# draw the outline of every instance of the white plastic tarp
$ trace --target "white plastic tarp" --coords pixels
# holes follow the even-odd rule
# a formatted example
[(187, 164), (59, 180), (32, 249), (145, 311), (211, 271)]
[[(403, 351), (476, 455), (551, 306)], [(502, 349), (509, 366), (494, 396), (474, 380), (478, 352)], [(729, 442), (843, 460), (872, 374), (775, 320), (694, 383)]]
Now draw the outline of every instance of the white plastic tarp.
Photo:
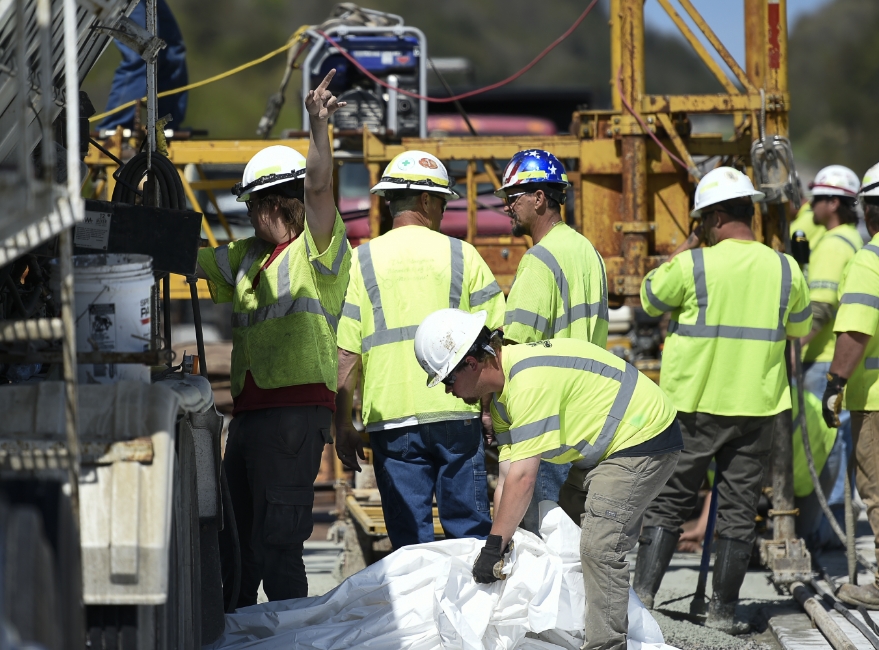
[[(541, 504), (541, 538), (520, 529), (514, 535), (514, 549), (505, 567), (508, 578), (490, 585), (478, 585), (472, 578), (471, 567), (484, 543), (473, 539), (445, 540), (401, 549), (351, 577), (323, 596), (266, 603), (242, 609), (226, 617), (225, 631), (211, 649), (299, 649), (340, 650), (348, 648), (434, 650), (441, 647), (468, 650), (540, 650), (581, 647), (584, 637), (584, 589), (579, 554), (580, 530), (554, 502)], [(630, 589), (628, 650), (675, 650), (665, 645), (659, 625)]]

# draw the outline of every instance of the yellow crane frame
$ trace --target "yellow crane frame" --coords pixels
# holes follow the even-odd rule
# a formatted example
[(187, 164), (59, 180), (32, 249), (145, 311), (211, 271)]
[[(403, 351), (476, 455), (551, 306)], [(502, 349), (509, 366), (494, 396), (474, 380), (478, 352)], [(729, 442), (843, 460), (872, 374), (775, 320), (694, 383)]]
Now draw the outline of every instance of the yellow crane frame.
[[(475, 183), (490, 182), (499, 187), (494, 161), (505, 161), (521, 149), (545, 148), (563, 160), (576, 160), (576, 168), (567, 171), (576, 195), (571, 222), (596, 246), (606, 261), (609, 290), (613, 303), (639, 304), (640, 284), (645, 274), (657, 265), (688, 236), (690, 202), (696, 178), (674, 162), (649, 136), (642, 123), (693, 170), (693, 156), (734, 156), (751, 173), (750, 151), (761, 112), (765, 112), (766, 134), (787, 136), (788, 122), (786, 0), (745, 0), (746, 64), (742, 70), (689, 0), (677, 1), (736, 78), (729, 79), (669, 0), (657, 0), (727, 92), (720, 95), (649, 95), (645, 93), (643, 0), (610, 0), (612, 110), (576, 112), (573, 117), (574, 133), (551, 137), (469, 137), (402, 140), (401, 144), (385, 144), (372, 133), (364, 132), (363, 153), (372, 181), (377, 181), (381, 170), (394, 156), (408, 149), (422, 149), (446, 161), (467, 161), (468, 228), (467, 241), (476, 245), (496, 273), (502, 286), (508, 287), (527, 242), (521, 239), (477, 236)], [(688, 116), (700, 114), (734, 114), (736, 135), (728, 141), (717, 135), (695, 135), (689, 133)], [(758, 238), (779, 249), (782, 245), (781, 221), (757, 213), (753, 224)], [(372, 237), (379, 235), (381, 208), (378, 197), (373, 197), (370, 213)], [(512, 255), (498, 256), (498, 249), (516, 249)], [(476, 174), (477, 161), (482, 161), (486, 173)], [(627, 100), (638, 116), (625, 107)]]

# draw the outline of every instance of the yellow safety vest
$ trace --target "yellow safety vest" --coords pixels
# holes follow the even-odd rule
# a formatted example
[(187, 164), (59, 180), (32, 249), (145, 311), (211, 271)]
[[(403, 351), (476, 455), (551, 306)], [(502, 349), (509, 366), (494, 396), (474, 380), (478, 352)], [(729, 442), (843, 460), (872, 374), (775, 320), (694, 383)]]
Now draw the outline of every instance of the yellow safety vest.
[(701, 412), (727, 416), (770, 416), (792, 407), (783, 355), (787, 336), (804, 337), (811, 328), (811, 309), (804, 277), (793, 259), (758, 242), (728, 239), (710, 247), (685, 251), (648, 274), (642, 283), (641, 300), (646, 313), (654, 316), (672, 312), (664, 347), (660, 384), (681, 412)]
[(208, 283), (214, 303), (232, 302), (233, 343), (231, 365), (231, 392), (234, 397), (242, 392), (246, 372), (250, 371), (257, 386), (266, 389), (323, 382), (330, 390), (336, 391), (337, 377), (336, 331), (348, 280), (351, 256), (344, 225), (337, 211), (330, 246), (319, 254), (306, 222), (303, 234), (293, 242), (264, 270), (257, 288), (253, 289), (253, 282), (275, 247), (255, 237), (236, 241), (214, 249), (199, 250), (198, 262), (208, 278)]
[(499, 447), (499, 459), (513, 461), (539, 456), (544, 460), (559, 464), (571, 462), (581, 468), (590, 468), (611, 454), (646, 442), (667, 429), (677, 416), (671, 401), (655, 383), (607, 350), (578, 339), (555, 339), (546, 341), (503, 347), (502, 358), (505, 383), (502, 393), (493, 395), (491, 413)]
[(481, 310), (487, 311), (486, 327), (499, 328), (503, 322), (504, 297), (490, 270), (474, 247), (467, 243), (420, 226), (407, 226), (395, 229), (355, 248), (350, 281), (338, 333), (338, 347), (362, 356), (364, 377), (362, 411), (367, 430), (372, 431), (453, 419), (471, 419), (477, 417), (480, 409), (445, 393), (443, 387), (427, 388), (425, 371), (419, 365), (413, 351), (415, 333), (422, 320), (436, 310), (452, 307), (474, 313)]
[(838, 334), (845, 332), (859, 332), (870, 336), (862, 361), (858, 363), (845, 388), (844, 408), (853, 411), (879, 411), (879, 233), (854, 256), (845, 271), (840, 288), (840, 304), (833, 330)]
[(606, 272), (601, 256), (588, 240), (564, 223), (552, 227), (539, 244), (529, 249), (520, 262), (514, 282), (507, 300), (504, 333), (507, 340), (524, 343), (554, 338), (577, 338), (605, 347), (608, 333), (608, 302)]

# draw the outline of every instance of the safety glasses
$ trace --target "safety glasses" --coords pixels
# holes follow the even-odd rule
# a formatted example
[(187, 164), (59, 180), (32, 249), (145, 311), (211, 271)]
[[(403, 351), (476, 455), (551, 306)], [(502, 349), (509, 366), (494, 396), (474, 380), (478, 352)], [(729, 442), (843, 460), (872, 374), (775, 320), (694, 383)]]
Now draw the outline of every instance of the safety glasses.
[(533, 192), (525, 191), (513, 194), (508, 194), (504, 199), (504, 203), (508, 208), (512, 208), (516, 204), (520, 197), (526, 194), (533, 194)]

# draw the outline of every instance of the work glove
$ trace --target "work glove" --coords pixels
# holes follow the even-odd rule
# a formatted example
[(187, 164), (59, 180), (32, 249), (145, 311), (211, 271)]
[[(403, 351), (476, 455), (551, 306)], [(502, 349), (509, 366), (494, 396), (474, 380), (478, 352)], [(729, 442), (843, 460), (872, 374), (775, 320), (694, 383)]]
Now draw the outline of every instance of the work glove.
[(499, 580), (505, 579), (505, 577), (501, 572), (503, 565), (502, 537), (497, 535), (489, 535), (483, 548), (473, 565), (472, 573), (476, 582), (484, 584), (489, 584)]
[(847, 380), (834, 373), (828, 373), (827, 378), (828, 382), (822, 398), (822, 413), (824, 420), (828, 427), (837, 428), (841, 425), (838, 416), (842, 407), (842, 394)]

